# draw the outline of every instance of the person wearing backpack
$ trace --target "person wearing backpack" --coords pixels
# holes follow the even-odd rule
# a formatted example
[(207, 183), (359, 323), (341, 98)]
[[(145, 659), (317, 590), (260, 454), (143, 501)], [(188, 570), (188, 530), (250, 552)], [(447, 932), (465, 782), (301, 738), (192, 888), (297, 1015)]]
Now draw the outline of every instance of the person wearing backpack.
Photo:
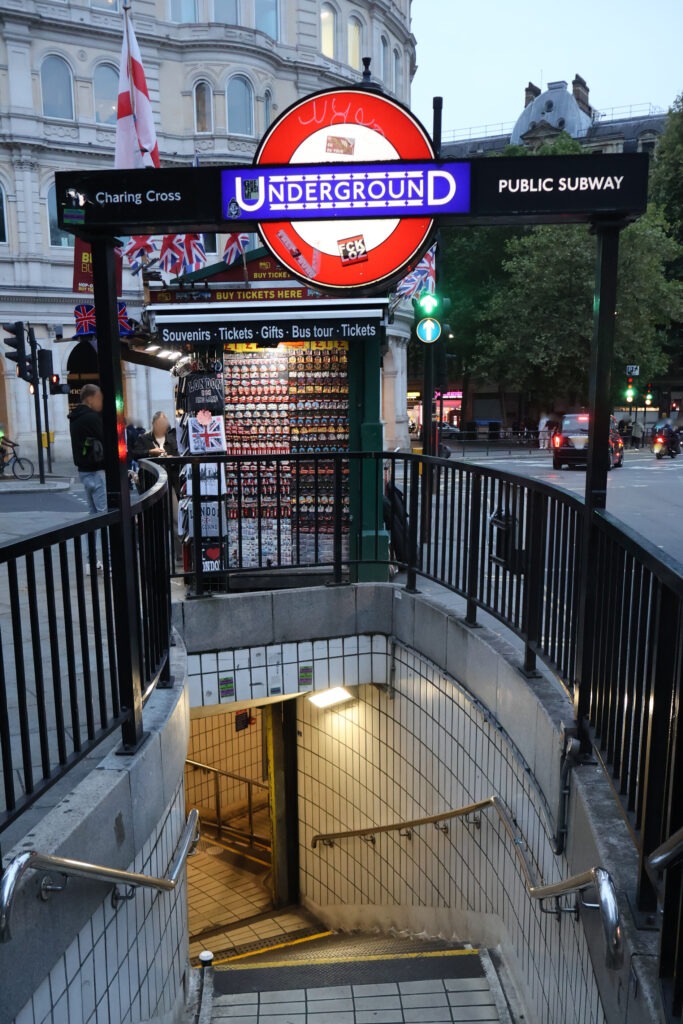
[[(103, 404), (103, 396), (100, 388), (93, 384), (86, 384), (80, 391), (80, 403), (69, 415), (73, 460), (79, 472), (79, 477), (84, 488), (90, 514), (95, 515), (107, 512), (107, 502), (106, 479), (104, 469), (104, 438), (101, 412)], [(102, 571), (102, 563), (97, 560), (97, 570)], [(90, 563), (85, 571), (90, 572)]]

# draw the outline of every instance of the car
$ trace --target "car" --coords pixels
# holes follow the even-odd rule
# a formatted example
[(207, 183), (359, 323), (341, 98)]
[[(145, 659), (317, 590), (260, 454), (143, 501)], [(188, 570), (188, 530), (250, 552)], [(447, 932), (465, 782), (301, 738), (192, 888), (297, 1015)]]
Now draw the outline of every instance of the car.
[(460, 432), (459, 428), (451, 424), (443, 422), (440, 426), (440, 433), (442, 438), (460, 438)]
[[(559, 429), (552, 435), (551, 442), (554, 469), (559, 470), (565, 465), (587, 465), (588, 453), (589, 414), (585, 413), (564, 415)], [(611, 415), (609, 433), (609, 456), (608, 469), (622, 467), (624, 458), (624, 445), (618, 430), (615, 418)]]

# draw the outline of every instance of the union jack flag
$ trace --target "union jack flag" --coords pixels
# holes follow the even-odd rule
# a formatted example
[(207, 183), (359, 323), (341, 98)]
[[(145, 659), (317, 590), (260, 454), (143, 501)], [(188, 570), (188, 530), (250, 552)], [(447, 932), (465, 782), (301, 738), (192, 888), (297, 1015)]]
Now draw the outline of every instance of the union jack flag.
[(228, 265), (232, 264), (238, 257), (244, 253), (249, 241), (249, 237), (248, 233), (232, 233), (227, 236), (224, 248), (222, 259)]
[(137, 273), (148, 261), (149, 255), (157, 251), (157, 247), (154, 238), (150, 235), (139, 235), (130, 237), (124, 249), (124, 253), (128, 260), (133, 272)]
[(397, 284), (395, 295), (401, 298), (410, 298), (416, 295), (427, 293), (434, 294), (436, 286), (436, 269), (435, 265), (436, 245), (430, 248), (422, 259), (414, 269)]
[(183, 236), (178, 236), (181, 243), (183, 252), (182, 259), (182, 270), (186, 273), (201, 269), (206, 262), (206, 253), (200, 234), (187, 234)]
[(183, 235), (165, 235), (162, 240), (160, 254), (158, 259), (159, 267), (167, 273), (178, 275), (183, 270), (183, 260), (184, 254), (183, 239)]
[(118, 301), (117, 306), (117, 313), (119, 329), (119, 334), (122, 336), (128, 336), (133, 334), (133, 328), (128, 316), (126, 303), (122, 301)]
[(220, 452), (225, 451), (225, 440), (224, 421), (222, 416), (212, 416), (209, 424), (203, 424), (193, 417), (189, 417), (189, 448), (191, 453)]
[(84, 335), (95, 334), (96, 327), (95, 312), (95, 307), (91, 304), (80, 304), (74, 307), (74, 315), (76, 326), (76, 335)]

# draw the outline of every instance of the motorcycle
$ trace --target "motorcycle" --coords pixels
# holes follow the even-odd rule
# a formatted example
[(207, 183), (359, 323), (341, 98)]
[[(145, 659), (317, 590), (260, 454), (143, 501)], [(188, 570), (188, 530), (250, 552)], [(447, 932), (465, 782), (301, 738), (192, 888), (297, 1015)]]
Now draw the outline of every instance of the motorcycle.
[(681, 450), (680, 441), (677, 435), (673, 433), (667, 436), (658, 431), (654, 438), (652, 449), (657, 459), (660, 460), (668, 455), (673, 459), (679, 454)]

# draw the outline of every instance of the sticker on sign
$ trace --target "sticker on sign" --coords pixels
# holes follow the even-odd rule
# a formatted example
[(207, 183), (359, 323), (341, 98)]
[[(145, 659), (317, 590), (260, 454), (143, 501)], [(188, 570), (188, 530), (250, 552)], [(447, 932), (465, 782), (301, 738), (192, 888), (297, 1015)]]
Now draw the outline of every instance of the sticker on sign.
[(630, 376), (639, 376), (639, 365), (626, 365), (626, 374)]

